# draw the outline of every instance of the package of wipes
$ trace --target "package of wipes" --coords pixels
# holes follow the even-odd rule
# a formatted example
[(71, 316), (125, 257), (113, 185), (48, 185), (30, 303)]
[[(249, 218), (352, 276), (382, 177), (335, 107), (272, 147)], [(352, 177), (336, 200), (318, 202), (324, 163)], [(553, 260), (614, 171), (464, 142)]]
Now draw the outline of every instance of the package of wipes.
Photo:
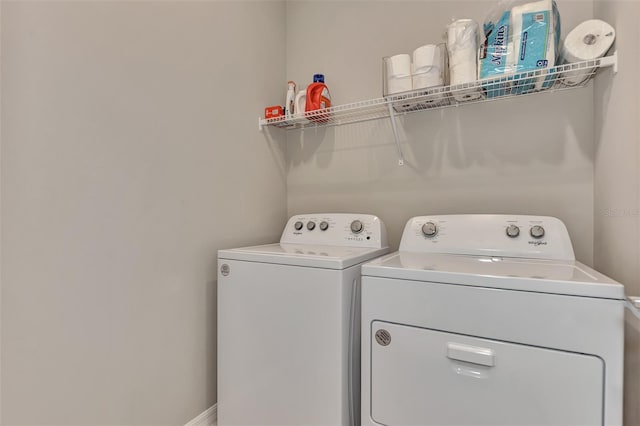
[(554, 0), (541, 0), (533, 2), (512, 1), (500, 2), (496, 11), (501, 11), (499, 16), (494, 10), (484, 24), (485, 42), (479, 53), (479, 79), (488, 81), (482, 85), (488, 97), (502, 96), (510, 94), (519, 94), (536, 90), (540, 90), (553, 86), (554, 75), (547, 75), (547, 71), (555, 65), (559, 51), (558, 47), (560, 39), (560, 17)]
[[(555, 2), (551, 0), (542, 0), (537, 2), (527, 3), (519, 6), (513, 7), (511, 15), (513, 27), (513, 41), (515, 52), (515, 72), (546, 69), (555, 66), (559, 51), (558, 47), (560, 39), (560, 17)], [(546, 73), (542, 73), (533, 80), (533, 89), (540, 90), (545, 86)], [(523, 91), (531, 89), (523, 86)]]
[(497, 21), (487, 21), (484, 25), (485, 36), (484, 43), (480, 46), (478, 65), (478, 80), (492, 79), (486, 83), (483, 83), (483, 89), (488, 97), (504, 96), (507, 92), (508, 86), (508, 79), (503, 76), (513, 73), (513, 67), (514, 58), (513, 49), (513, 43), (509, 41), (511, 33), (511, 21), (510, 17), (511, 13), (510, 9), (505, 10)]

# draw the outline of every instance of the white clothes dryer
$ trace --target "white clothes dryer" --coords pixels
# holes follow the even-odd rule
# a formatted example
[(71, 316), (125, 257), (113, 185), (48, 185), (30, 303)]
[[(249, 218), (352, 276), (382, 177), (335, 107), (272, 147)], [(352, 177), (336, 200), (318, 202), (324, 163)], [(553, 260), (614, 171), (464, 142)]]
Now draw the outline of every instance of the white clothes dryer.
[(627, 303), (622, 285), (576, 261), (568, 232), (560, 220), (549, 217), (508, 215), (448, 215), (415, 217), (406, 224), (398, 252), (365, 264), (362, 269), (362, 425), (537, 425), (622, 425), (622, 407), (624, 309)]
[(280, 243), (222, 251), (218, 252), (218, 424), (222, 426), (237, 425), (359, 425), (360, 347), (360, 268), (362, 263), (389, 252), (385, 226), (376, 216), (361, 214), (310, 214), (291, 217), (283, 231)]

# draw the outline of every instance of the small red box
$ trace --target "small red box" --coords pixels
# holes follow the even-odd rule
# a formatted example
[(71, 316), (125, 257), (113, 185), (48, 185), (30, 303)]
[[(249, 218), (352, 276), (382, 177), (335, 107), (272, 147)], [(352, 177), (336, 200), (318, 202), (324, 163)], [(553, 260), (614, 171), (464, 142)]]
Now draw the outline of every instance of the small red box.
[(277, 118), (278, 117), (284, 116), (284, 109), (280, 106), (271, 106), (265, 108), (265, 119)]

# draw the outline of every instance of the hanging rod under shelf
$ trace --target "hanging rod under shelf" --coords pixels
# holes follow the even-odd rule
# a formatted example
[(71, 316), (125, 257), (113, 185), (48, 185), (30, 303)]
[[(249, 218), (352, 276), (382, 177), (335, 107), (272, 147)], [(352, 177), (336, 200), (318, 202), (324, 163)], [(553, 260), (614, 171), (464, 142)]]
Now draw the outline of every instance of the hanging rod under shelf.
[(433, 110), (469, 104), (540, 93), (551, 92), (583, 87), (599, 68), (613, 67), (613, 71), (617, 73), (617, 52), (612, 55), (592, 60), (556, 66), (539, 70), (518, 72), (499, 77), (476, 81), (469, 83), (409, 91), (369, 100), (334, 106), (325, 109), (307, 112), (303, 115), (296, 115), (292, 118), (279, 117), (267, 119), (259, 118), (259, 130), (268, 125), (289, 130), (317, 127), (334, 126), (387, 118), (425, 110)]

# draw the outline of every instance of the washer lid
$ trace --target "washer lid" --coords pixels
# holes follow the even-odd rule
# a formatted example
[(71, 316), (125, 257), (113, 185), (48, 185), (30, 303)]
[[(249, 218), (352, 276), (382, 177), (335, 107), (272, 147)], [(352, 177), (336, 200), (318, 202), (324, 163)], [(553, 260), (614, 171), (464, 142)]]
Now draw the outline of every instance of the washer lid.
[(460, 255), (429, 253), (397, 252), (362, 265), (362, 276), (367, 276), (484, 287), (557, 294), (616, 299), (625, 299), (623, 285), (576, 261)]
[(344, 269), (383, 255), (389, 252), (389, 248), (371, 248), (336, 246), (278, 243), (266, 245), (256, 246), (226, 250), (219, 250), (218, 259), (225, 259), (298, 266), (322, 268), (327, 269)]

